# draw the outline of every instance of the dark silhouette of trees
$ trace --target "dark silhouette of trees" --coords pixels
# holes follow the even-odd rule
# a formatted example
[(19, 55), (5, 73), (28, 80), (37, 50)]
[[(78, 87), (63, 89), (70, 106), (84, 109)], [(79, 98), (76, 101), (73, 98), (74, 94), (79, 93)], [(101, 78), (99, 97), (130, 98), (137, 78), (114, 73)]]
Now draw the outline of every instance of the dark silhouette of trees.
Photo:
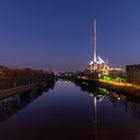
[(4, 89), (14, 87), (30, 84), (36, 83), (39, 82), (43, 82), (48, 81), (52, 79), (53, 79), (54, 75), (53, 72), (50, 72), (42, 70), (43, 69), (37, 70), (29, 68), (9, 68), (2, 66), (0, 66), (0, 89)]

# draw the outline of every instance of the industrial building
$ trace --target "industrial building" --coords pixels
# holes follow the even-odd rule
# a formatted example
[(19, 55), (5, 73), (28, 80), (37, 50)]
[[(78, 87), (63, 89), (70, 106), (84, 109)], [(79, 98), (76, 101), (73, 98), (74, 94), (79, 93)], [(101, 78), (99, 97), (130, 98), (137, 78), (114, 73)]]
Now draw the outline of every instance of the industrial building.
[(105, 61), (100, 57), (97, 57), (97, 54), (96, 49), (97, 51), (96, 42), (96, 17), (94, 17), (94, 22), (93, 31), (94, 29), (93, 33), (93, 37), (94, 35), (93, 40), (93, 61), (90, 62), (87, 66), (85, 70), (93, 73), (94, 72), (98, 72), (100, 74), (108, 74), (106, 75), (111, 74), (115, 74), (122, 73), (122, 69), (120, 68), (113, 67), (109, 67), (108, 62), (109, 64), (108, 59)]
[(107, 68), (107, 66), (104, 60), (103, 59), (99, 57), (97, 59), (96, 50), (96, 17), (94, 17), (94, 29), (93, 34), (94, 32), (93, 37), (94, 35), (93, 44), (94, 44), (93, 49), (93, 61), (90, 62), (86, 68), (86, 70), (93, 71), (100, 71)]
[(131, 83), (133, 83), (140, 84), (140, 64), (136, 64), (138, 65), (127, 65), (126, 67), (126, 71), (127, 81)]

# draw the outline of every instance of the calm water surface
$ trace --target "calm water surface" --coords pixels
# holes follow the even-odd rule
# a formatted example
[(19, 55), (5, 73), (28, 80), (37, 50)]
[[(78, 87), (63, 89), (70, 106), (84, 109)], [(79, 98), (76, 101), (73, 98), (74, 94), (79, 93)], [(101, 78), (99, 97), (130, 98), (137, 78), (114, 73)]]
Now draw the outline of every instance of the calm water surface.
[(98, 88), (99, 90), (90, 93), (81, 87), (75, 85), (74, 83), (70, 82), (59, 81), (55, 85), (54, 89), (50, 89), (49, 91), (41, 93), (27, 93), (23, 95), (17, 95), (6, 99), (0, 100), (0, 140), (52, 140), (56, 139), (61, 140), (140, 140), (140, 101), (132, 98), (117, 94), (113, 92), (108, 92), (106, 89)]

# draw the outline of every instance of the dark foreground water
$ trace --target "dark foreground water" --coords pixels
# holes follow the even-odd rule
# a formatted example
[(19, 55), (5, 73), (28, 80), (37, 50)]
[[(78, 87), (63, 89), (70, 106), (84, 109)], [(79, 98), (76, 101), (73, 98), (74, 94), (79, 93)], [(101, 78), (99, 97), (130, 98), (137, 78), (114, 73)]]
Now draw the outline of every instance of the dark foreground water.
[(79, 87), (77, 84), (77, 87), (74, 83), (68, 82), (60, 81), (55, 84), (54, 89), (50, 89), (49, 91), (36, 93), (32, 92), (21, 95), (17, 95), (0, 101), (0, 140), (64, 140), (140, 140), (140, 101), (128, 96), (119, 95), (113, 92), (109, 92), (105, 89), (101, 88), (98, 88), (94, 91), (87, 92), (85, 87), (85, 83)]

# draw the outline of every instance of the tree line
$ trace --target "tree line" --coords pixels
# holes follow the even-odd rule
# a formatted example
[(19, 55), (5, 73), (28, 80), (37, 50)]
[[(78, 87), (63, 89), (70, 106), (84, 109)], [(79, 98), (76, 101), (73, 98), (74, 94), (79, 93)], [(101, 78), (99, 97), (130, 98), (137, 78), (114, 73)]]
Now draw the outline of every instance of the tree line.
[(19, 86), (35, 83), (39, 82), (48, 81), (52, 79), (53, 79), (54, 75), (53, 72), (49, 71), (45, 71), (41, 69), (39, 70), (28, 68), (9, 68), (4, 66), (0, 66), (0, 90), (3, 89), (5, 89)]

